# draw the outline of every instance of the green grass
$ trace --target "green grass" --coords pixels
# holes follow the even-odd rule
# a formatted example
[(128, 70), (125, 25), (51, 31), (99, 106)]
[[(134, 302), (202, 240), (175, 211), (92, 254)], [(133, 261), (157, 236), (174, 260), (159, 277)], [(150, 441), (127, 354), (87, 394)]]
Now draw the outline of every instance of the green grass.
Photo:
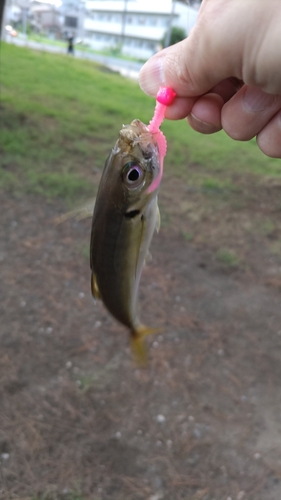
[[(100, 66), (90, 62), (9, 45), (1, 44), (1, 70), (0, 177), (0, 188), (21, 193), (30, 192), (43, 194), (47, 197), (59, 197), (70, 200), (94, 196), (97, 187), (91, 182), (93, 170), (101, 169), (122, 125), (138, 118), (147, 123), (151, 119), (155, 101), (142, 93), (137, 83), (105, 70)], [(183, 121), (179, 122), (166, 121), (163, 126), (168, 142), (168, 152), (165, 164), (165, 173), (183, 178), (185, 182), (199, 187), (206, 191), (230, 191), (235, 189), (234, 174), (252, 174), (258, 177), (281, 177), (281, 161), (264, 157), (253, 140), (248, 143), (235, 143), (223, 133), (207, 136), (196, 133)]]
[[(127, 55), (122, 53), (120, 46), (112, 46), (106, 49), (100, 50), (96, 50), (84, 43), (79, 43), (75, 40), (74, 46), (74, 50), (80, 52), (85, 52), (95, 54), (104, 55), (121, 59), (131, 61), (145, 62), (145, 60)], [(57, 39), (51, 39), (44, 35), (33, 33), (28, 33), (28, 40), (34, 41), (45, 45), (49, 45), (61, 47), (67, 50), (67, 40)]]
[(217, 253), (217, 257), (220, 262), (227, 267), (231, 267), (230, 268), (238, 266), (240, 262), (239, 258), (237, 256), (234, 251), (231, 251), (227, 249), (223, 249), (222, 247)]
[(65, 50), (67, 47), (67, 40), (59, 40), (50, 38), (44, 35), (42, 35), (35, 33), (30, 33), (27, 35), (27, 39), (33, 41), (40, 43), (45, 44), (56, 46), (65, 47)]
[(165, 121), (163, 128), (174, 147), (173, 151), (170, 147), (167, 157), (166, 163), (170, 163), (175, 167), (177, 167), (180, 173), (184, 173), (184, 168), (187, 162), (204, 165), (213, 174), (225, 175), (229, 172), (242, 173), (250, 173), (259, 175), (274, 176), (281, 177), (281, 164), (279, 159), (266, 158), (258, 148), (254, 139), (248, 142), (236, 142), (230, 139), (223, 131), (216, 134), (203, 136), (197, 133), (187, 126), (184, 121), (178, 122), (175, 127), (173, 122)]
[(187, 231), (183, 231), (182, 234), (182, 235), (186, 241), (191, 242), (192, 242), (192, 241), (194, 237), (193, 233)]

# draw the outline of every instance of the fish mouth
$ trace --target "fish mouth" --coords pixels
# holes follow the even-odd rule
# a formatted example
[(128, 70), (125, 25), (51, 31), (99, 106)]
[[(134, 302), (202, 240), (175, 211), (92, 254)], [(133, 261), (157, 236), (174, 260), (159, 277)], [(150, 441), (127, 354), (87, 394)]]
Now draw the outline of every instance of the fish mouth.
[(149, 159), (153, 156), (158, 154), (158, 146), (155, 134), (151, 133), (146, 125), (138, 119), (134, 119), (129, 125), (123, 125), (123, 127), (119, 133), (119, 139), (125, 143), (129, 149), (133, 148), (138, 145), (140, 148), (142, 155), (145, 159)]
[(153, 142), (153, 134), (150, 133), (148, 127), (144, 123), (137, 119), (135, 119), (128, 125), (123, 125), (123, 128), (120, 130), (119, 135), (122, 140), (131, 145), (142, 142)]

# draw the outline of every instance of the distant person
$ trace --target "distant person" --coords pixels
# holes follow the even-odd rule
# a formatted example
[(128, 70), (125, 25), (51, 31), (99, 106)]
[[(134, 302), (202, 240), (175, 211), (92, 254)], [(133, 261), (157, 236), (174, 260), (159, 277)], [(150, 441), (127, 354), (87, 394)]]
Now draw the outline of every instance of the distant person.
[(68, 47), (67, 51), (69, 55), (70, 54), (74, 55), (74, 36), (72, 35), (71, 34), (68, 38)]
[(167, 111), (166, 117), (170, 119), (181, 119), (186, 117), (193, 130), (206, 134), (216, 132), (223, 129), (232, 139), (246, 141), (256, 137), (258, 146), (264, 154), (281, 159), (281, 0), (203, 0), (196, 23), (187, 39), (165, 49), (159, 52), (149, 59), (140, 72), (140, 86), (147, 94), (155, 96), (160, 85), (173, 87), (178, 96)]

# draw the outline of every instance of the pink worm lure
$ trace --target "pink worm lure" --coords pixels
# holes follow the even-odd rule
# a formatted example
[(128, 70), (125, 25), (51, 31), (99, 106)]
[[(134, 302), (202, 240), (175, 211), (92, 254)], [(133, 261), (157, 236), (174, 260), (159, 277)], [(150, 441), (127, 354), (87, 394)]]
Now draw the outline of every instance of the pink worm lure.
[(158, 145), (160, 160), (160, 169), (159, 174), (154, 180), (148, 189), (148, 193), (150, 193), (157, 189), (160, 183), (162, 177), (163, 171), (163, 164), (167, 149), (167, 142), (165, 137), (163, 133), (159, 128), (163, 121), (165, 117), (166, 108), (172, 104), (176, 96), (174, 90), (168, 87), (160, 87), (156, 97), (157, 102), (155, 108), (154, 115), (148, 126), (149, 132), (156, 135), (156, 140)]

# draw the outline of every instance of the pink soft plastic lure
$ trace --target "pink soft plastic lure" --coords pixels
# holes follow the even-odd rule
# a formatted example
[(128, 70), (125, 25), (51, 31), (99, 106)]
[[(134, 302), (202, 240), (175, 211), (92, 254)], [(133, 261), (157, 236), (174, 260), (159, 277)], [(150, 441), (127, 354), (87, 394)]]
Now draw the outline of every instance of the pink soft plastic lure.
[(167, 149), (167, 142), (165, 137), (163, 133), (159, 128), (163, 121), (165, 117), (166, 108), (172, 104), (176, 96), (174, 90), (168, 87), (160, 87), (156, 97), (157, 102), (155, 108), (154, 115), (148, 126), (149, 132), (155, 135), (157, 142), (159, 151), (160, 161), (160, 169), (159, 174), (152, 183), (148, 189), (148, 193), (152, 192), (157, 189), (160, 183), (162, 177), (163, 171), (163, 164)]

